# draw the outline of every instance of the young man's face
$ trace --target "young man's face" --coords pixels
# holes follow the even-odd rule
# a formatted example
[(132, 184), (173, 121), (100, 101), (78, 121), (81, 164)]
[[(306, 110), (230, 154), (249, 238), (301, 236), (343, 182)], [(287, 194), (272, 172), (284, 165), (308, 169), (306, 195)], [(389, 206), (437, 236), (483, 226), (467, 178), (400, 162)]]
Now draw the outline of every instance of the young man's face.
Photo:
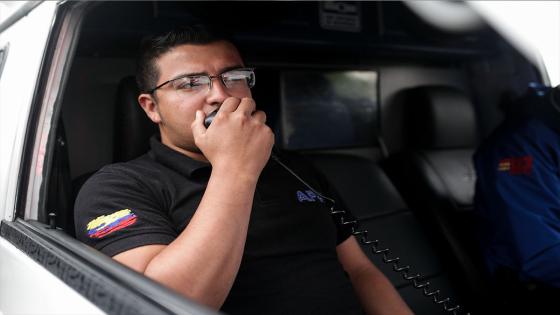
[[(227, 89), (219, 78), (214, 78), (212, 82), (212, 89), (205, 88), (199, 91), (192, 91), (188, 92), (175, 89), (173, 84), (167, 84), (158, 89), (154, 93), (155, 98), (145, 94), (140, 95), (139, 100), (148, 115), (154, 122), (159, 124), (162, 142), (168, 146), (182, 153), (197, 153), (201, 152), (195, 146), (190, 124), (194, 121), (196, 111), (201, 110), (207, 115), (220, 107), (223, 101), (229, 97), (234, 97), (238, 98), (251, 97), (250, 88)], [(243, 67), (243, 62), (237, 50), (231, 43), (224, 41), (219, 41), (214, 43), (199, 45), (180, 45), (159, 57), (156, 62), (159, 72), (159, 79), (156, 85), (157, 86), (169, 80), (188, 74), (206, 74), (212, 76), (216, 76), (230, 69)], [(155, 106), (151, 110), (142, 102), (153, 102)]]

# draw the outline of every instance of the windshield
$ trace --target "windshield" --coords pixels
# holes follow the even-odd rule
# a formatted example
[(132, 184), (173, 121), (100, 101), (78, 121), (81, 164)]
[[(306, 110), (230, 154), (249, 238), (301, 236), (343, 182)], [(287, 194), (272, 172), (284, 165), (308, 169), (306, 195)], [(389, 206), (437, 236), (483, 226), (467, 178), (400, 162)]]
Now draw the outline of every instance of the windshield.
[[(560, 84), (560, 1), (473, 1), (469, 2), (478, 12), (486, 17), (489, 23), (493, 25), (505, 38), (530, 60), (537, 65), (542, 62), (545, 66), (548, 73), (551, 85), (555, 86)], [(539, 52), (540, 56), (536, 55), (535, 51)]]

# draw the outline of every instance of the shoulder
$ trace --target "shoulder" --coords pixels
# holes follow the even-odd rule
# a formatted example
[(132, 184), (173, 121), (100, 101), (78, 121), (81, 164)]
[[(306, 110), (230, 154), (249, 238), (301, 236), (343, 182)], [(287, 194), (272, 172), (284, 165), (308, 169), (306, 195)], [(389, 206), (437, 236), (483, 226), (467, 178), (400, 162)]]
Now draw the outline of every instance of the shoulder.
[(546, 123), (539, 119), (533, 118), (529, 118), (524, 120), (520, 121), (515, 124), (510, 128), (512, 135), (517, 136), (522, 136), (526, 139), (535, 139), (540, 138), (543, 136), (549, 136), (559, 138), (560, 135), (554, 130), (549, 127)]
[(103, 167), (88, 178), (82, 186), (77, 196), (77, 203), (84, 199), (88, 199), (94, 196), (102, 196), (127, 195), (131, 197), (141, 194), (150, 195), (159, 191), (161, 187), (167, 186), (165, 177), (161, 166), (146, 155), (136, 159), (126, 162), (107, 165)]
[[(77, 196), (74, 206), (74, 215), (77, 238), (83, 241), (93, 242), (85, 233), (89, 233), (91, 226), (98, 224), (103, 227), (109, 222), (119, 222), (128, 218), (141, 220), (133, 226), (144, 228), (148, 226), (159, 225), (164, 226), (167, 231), (172, 231), (166, 215), (168, 200), (166, 182), (159, 179), (161, 183), (157, 184), (155, 177), (163, 178), (162, 174), (157, 176), (157, 164), (151, 165), (150, 161), (143, 161), (142, 158), (123, 163), (118, 163), (105, 166), (90, 177), (81, 188)], [(123, 221), (127, 224), (133, 221)]]
[(546, 125), (545, 123), (538, 119), (532, 118), (524, 118), (526, 119), (506, 120), (501, 123), (496, 129), (483, 143), (476, 154), (483, 154), (484, 152), (499, 151), (505, 150), (509, 152), (522, 151), (531, 151), (539, 148), (552, 146), (557, 147), (560, 143), (560, 134)]
[(162, 173), (163, 167), (152, 159), (147, 155), (144, 155), (131, 161), (111, 164), (104, 166), (92, 175), (87, 182), (109, 181), (108, 184), (115, 180), (115, 183), (124, 182), (122, 183), (131, 182), (142, 182), (150, 180)]

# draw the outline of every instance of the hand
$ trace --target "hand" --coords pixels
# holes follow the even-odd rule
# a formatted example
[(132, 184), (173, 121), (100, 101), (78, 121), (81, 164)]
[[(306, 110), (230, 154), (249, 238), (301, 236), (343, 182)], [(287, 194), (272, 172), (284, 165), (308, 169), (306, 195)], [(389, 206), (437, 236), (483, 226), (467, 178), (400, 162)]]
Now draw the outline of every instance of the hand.
[(224, 101), (208, 130), (203, 124), (205, 116), (202, 111), (197, 111), (195, 120), (191, 126), (195, 143), (212, 165), (216, 169), (237, 174), (244, 174), (258, 177), (268, 160), (274, 143), (274, 136), (269, 127), (265, 125), (266, 117), (265, 113), (261, 111), (255, 111), (256, 107), (254, 100), (250, 98), (239, 99), (234, 97), (230, 97)]

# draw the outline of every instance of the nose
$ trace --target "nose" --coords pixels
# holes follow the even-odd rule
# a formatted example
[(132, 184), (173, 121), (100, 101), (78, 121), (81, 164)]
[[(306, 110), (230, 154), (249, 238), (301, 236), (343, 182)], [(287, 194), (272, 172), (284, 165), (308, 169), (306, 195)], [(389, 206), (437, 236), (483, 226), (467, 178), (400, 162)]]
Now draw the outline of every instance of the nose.
[(222, 81), (218, 78), (212, 78), (213, 82), (212, 81), (211, 87), (207, 94), (207, 103), (212, 104), (220, 104), (226, 99), (231, 96), (232, 96), (224, 85)]

